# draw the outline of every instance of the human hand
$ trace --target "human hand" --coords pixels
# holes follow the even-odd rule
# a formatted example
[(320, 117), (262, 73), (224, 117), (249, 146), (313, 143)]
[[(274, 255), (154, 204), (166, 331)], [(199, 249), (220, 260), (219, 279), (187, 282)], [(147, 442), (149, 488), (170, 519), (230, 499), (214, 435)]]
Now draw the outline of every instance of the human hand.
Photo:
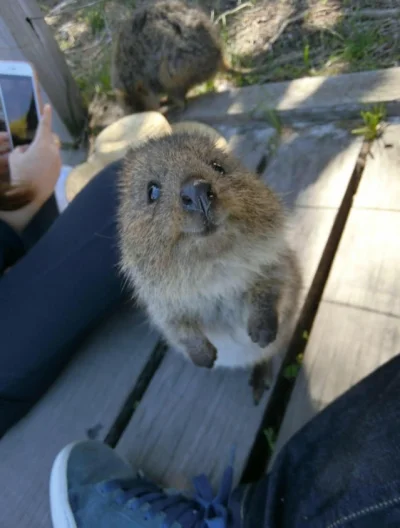
[(12, 184), (16, 184), (24, 182), (32, 184), (34, 191), (34, 201), (38, 209), (48, 199), (53, 192), (60, 173), (61, 166), (60, 145), (52, 131), (52, 113), (50, 105), (46, 105), (39, 123), (33, 142), (27, 147), (18, 147), (12, 151), (9, 157), (9, 164)]
[(26, 205), (18, 209), (10, 211), (0, 211), (0, 219), (8, 223), (16, 232), (22, 232), (44, 203), (52, 194), (59, 176), (61, 166), (60, 143), (57, 137), (52, 133), (51, 120), (52, 114), (50, 105), (46, 105), (33, 141), (30, 145), (25, 145), (14, 149), (8, 157), (12, 186), (7, 192), (10, 197), (13, 193), (18, 194), (23, 186), (32, 194), (32, 200)]

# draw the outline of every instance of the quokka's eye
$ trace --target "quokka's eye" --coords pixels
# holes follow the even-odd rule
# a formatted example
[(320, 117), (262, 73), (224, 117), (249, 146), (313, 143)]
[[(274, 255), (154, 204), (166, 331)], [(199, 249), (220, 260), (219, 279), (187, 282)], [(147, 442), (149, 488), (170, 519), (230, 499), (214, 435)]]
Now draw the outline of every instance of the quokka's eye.
[(161, 194), (161, 188), (159, 184), (154, 182), (150, 182), (148, 185), (147, 191), (148, 195), (148, 203), (152, 203), (156, 201), (160, 198)]
[(226, 172), (222, 165), (216, 161), (212, 161), (211, 164), (212, 169), (222, 175), (224, 175)]

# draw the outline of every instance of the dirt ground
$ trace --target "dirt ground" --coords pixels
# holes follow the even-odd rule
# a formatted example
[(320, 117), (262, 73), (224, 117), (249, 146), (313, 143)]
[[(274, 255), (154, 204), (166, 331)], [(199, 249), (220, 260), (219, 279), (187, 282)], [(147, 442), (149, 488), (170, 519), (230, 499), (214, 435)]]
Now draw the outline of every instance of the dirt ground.
[[(263, 72), (257, 75), (248, 75), (232, 79), (219, 78), (201, 87), (197, 91), (221, 90), (232, 84), (243, 85), (293, 79), (310, 75), (329, 75), (343, 72), (356, 71), (398, 66), (400, 61), (400, 0), (253, 0), (249, 2), (237, 0), (188, 0), (190, 4), (200, 5), (218, 25), (225, 43), (228, 57), (233, 65), (252, 66), (263, 65)], [(94, 93), (110, 92), (109, 64), (112, 39), (120, 21), (130, 14), (134, 7), (149, 2), (145, 0), (69, 0), (39, 0), (46, 21), (50, 25), (87, 102), (93, 98)]]

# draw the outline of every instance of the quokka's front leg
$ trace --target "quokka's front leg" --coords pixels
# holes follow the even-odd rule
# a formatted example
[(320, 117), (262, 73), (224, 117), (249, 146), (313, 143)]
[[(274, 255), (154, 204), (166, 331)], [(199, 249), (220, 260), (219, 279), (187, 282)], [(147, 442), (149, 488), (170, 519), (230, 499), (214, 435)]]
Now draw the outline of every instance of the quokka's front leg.
[(172, 322), (174, 323), (169, 323), (165, 329), (165, 333), (172, 343), (175, 343), (191, 360), (196, 366), (207, 368), (212, 368), (217, 358), (217, 350), (207, 338), (196, 323), (187, 321)]
[(280, 289), (279, 284), (271, 285), (270, 280), (260, 280), (254, 285), (249, 294), (249, 300), (250, 310), (247, 328), (249, 336), (253, 342), (258, 344), (261, 348), (265, 348), (276, 339), (279, 327), (278, 304), (280, 293)]

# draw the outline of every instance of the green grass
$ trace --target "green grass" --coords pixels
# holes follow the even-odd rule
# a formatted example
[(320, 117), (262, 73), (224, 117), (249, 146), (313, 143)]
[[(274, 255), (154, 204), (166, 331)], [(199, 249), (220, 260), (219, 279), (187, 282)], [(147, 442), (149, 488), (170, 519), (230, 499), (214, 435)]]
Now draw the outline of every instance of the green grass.
[(191, 90), (191, 95), (196, 96), (212, 92), (216, 91), (215, 90), (215, 79), (210, 79), (208, 81), (197, 86)]
[(232, 79), (233, 82), (236, 87), (241, 87), (250, 86), (255, 84), (259, 84), (261, 76), (260, 74), (254, 73), (248, 73), (250, 74), (235, 75)]
[(106, 27), (106, 20), (104, 16), (105, 7), (106, 7), (107, 0), (102, 0), (101, 2), (92, 6), (88, 6), (81, 8), (77, 10), (76, 20), (78, 20), (86, 24), (90, 33), (94, 36), (102, 32)]
[(345, 41), (341, 55), (343, 59), (351, 64), (358, 63), (365, 63), (370, 61), (371, 54), (373, 53), (377, 45), (382, 44), (382, 39), (379, 35), (379, 33), (375, 27), (373, 30), (363, 30), (365, 31), (356, 30), (349, 34)]
[(304, 46), (303, 51), (303, 60), (305, 67), (309, 70), (311, 65), (310, 62), (310, 46), (307, 42)]
[(265, 112), (265, 116), (268, 122), (276, 131), (279, 137), (280, 135), (281, 137), (283, 126), (281, 120), (278, 114), (275, 110), (268, 108), (267, 108)]
[(88, 8), (83, 11), (82, 18), (86, 23), (92, 34), (95, 35), (99, 33), (104, 30), (106, 26), (106, 22), (103, 14), (105, 6), (105, 1), (92, 7)]
[[(297, 43), (290, 43), (283, 37), (275, 44), (273, 56), (266, 54), (264, 63), (265, 69), (262, 75), (246, 75), (241, 79), (234, 79), (236, 86), (252, 85), (261, 82), (271, 82), (291, 80), (310, 75), (333, 75), (348, 72), (371, 70), (391, 66), (400, 59), (400, 53), (393, 44), (390, 33), (384, 32), (380, 23), (362, 23), (356, 18), (342, 17), (332, 29), (328, 28), (324, 29), (304, 32), (302, 39)], [(292, 61), (287, 63), (282, 63), (282, 57), (291, 53), (297, 56)], [(281, 61), (275, 66), (274, 61)]]
[(334, 65), (339, 62), (345, 64), (345, 71), (359, 71), (375, 69), (382, 67), (381, 60), (381, 53), (386, 44), (389, 44), (388, 37), (381, 35), (377, 27), (371, 28), (359, 28), (352, 26), (348, 26), (340, 25), (337, 31), (337, 36), (334, 35), (330, 37), (331, 46), (335, 51), (331, 54), (328, 61)]
[(112, 88), (110, 72), (110, 61), (105, 61), (102, 65), (98, 72), (96, 85), (96, 90), (103, 92), (108, 92), (112, 91)]
[(112, 89), (110, 73), (110, 58), (108, 55), (102, 57), (93, 67), (90, 71), (86, 71), (80, 76), (76, 76), (75, 80), (81, 92), (83, 98), (86, 104), (89, 105), (95, 93), (104, 93), (108, 94), (112, 92)]
[(361, 112), (361, 117), (363, 121), (363, 126), (352, 130), (352, 134), (356, 135), (360, 135), (364, 137), (367, 141), (372, 141), (380, 137), (383, 129), (382, 124), (387, 115), (384, 105), (377, 105), (368, 110)]
[(211, 79), (204, 83), (204, 89), (205, 93), (206, 93), (210, 92), (215, 91), (215, 86), (214, 79)]
[(228, 44), (229, 39), (229, 35), (228, 28), (225, 26), (221, 25), (220, 31), (220, 35), (221, 39), (225, 46)]
[(302, 364), (303, 358), (303, 354), (298, 354), (297, 358), (296, 356), (296, 361), (288, 365), (284, 368), (283, 374), (284, 378), (290, 381), (295, 379), (297, 376), (300, 370)]
[(277, 438), (277, 434), (275, 430), (271, 427), (270, 427), (263, 430), (263, 433), (267, 441), (271, 455), (275, 448)]

